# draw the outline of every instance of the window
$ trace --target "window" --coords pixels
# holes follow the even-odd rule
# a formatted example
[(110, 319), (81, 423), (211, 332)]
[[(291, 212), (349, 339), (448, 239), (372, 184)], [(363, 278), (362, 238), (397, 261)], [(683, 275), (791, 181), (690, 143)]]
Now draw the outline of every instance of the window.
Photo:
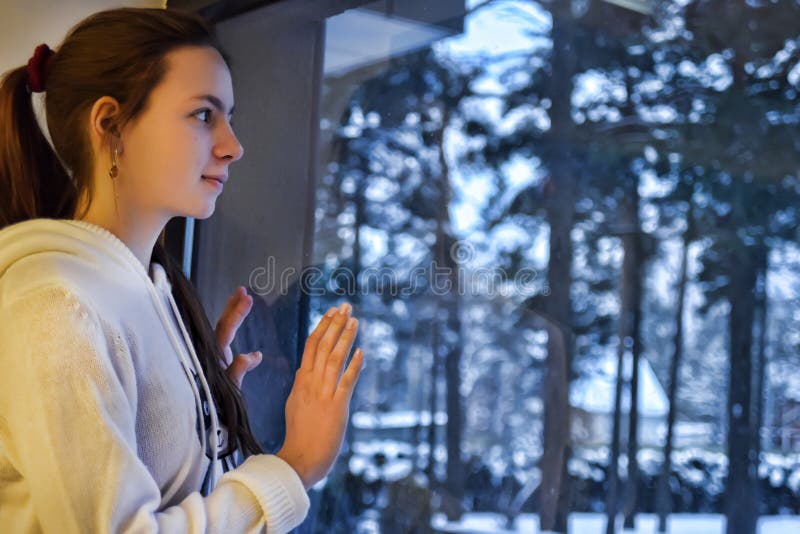
[(797, 216), (800, 160), (800, 39), (797, 3), (621, 0), (428, 2), (399, 0), (367, 4), (330, 17), (326, 23), (312, 264), (321, 275), (309, 279), (310, 324), (329, 306), (347, 299), (362, 322), (358, 341), (368, 360), (353, 401), (346, 444), (336, 468), (316, 488), (310, 528), (318, 532), (539, 531), (605, 533), (608, 513), (642, 533), (656, 531), (662, 513), (674, 532), (768, 532), (782, 524), (800, 528), (800, 389)]

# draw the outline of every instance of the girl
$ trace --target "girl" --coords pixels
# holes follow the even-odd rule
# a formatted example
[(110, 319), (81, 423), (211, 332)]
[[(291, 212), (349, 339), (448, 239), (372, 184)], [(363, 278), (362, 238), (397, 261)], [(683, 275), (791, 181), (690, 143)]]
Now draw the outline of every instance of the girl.
[[(351, 397), (364, 360), (360, 348), (344, 369), (358, 327), (348, 304), (329, 310), (309, 338), (286, 407), (286, 439), (277, 454), (265, 454), (251, 433), (240, 387), (243, 375), (260, 361), (257, 353), (232, 358), (230, 343), (253, 301), (242, 291), (234, 294), (214, 331), (191, 284), (163, 247), (163, 228), (173, 216), (209, 217), (228, 177), (228, 166), (244, 155), (229, 123), (234, 104), (228, 58), (205, 22), (196, 15), (171, 10), (123, 8), (95, 13), (72, 28), (56, 52), (41, 44), (27, 65), (7, 72), (0, 86), (0, 399), (0, 529), (4, 532), (285, 532), (302, 522), (310, 506), (306, 491), (327, 474), (340, 450)], [(38, 122), (31, 99), (46, 94), (46, 129)]]

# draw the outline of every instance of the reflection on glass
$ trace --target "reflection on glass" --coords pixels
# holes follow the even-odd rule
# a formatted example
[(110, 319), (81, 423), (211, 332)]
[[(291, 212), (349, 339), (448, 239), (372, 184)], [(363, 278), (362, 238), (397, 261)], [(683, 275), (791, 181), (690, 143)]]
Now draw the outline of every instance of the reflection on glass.
[(312, 284), (312, 324), (327, 307), (346, 298), (361, 321), (359, 340), (368, 360), (353, 401), (350, 426), (339, 464), (320, 486), (313, 525), (318, 532), (616, 532), (624, 527), (642, 532), (764, 533), (800, 529), (800, 330), (797, 326), (800, 252), (797, 242), (800, 148), (800, 6), (794, 2), (653, 1), (639, 0), (418, 2), (397, 0), (350, 10), (327, 21), (314, 263), (322, 273)]

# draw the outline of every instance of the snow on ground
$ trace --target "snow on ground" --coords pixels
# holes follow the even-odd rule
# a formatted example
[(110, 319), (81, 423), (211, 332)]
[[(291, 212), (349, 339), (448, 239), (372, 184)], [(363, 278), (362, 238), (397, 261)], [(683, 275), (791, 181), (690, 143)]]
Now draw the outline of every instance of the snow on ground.
[[(502, 514), (484, 513), (468, 513), (458, 522), (448, 522), (443, 514), (436, 514), (431, 524), (440, 532), (480, 534), (488, 533), (509, 534), (540, 534), (538, 517), (533, 514), (523, 514), (517, 518), (511, 528), (507, 528), (505, 518)], [(725, 518), (717, 514), (673, 514), (668, 519), (668, 534), (724, 534)], [(758, 523), (758, 534), (785, 534), (800, 532), (800, 516), (762, 516)], [(569, 534), (604, 534), (605, 516), (601, 514), (575, 513), (569, 515)], [(625, 530), (624, 534), (656, 534), (658, 525), (657, 516), (650, 514), (640, 514), (636, 520), (636, 530)]]

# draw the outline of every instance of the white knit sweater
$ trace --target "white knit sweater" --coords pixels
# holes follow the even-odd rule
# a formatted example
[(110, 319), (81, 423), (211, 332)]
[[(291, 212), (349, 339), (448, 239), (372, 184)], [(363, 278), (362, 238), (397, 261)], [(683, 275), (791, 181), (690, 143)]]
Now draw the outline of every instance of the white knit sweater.
[[(226, 432), (219, 424), (207, 384), (190, 339), (176, 307), (163, 268), (153, 261), (148, 273), (127, 246), (108, 230), (87, 222), (62, 219), (34, 219), (0, 229), (0, 531), (5, 533), (208, 532), (286, 532), (303, 522), (310, 503), (297, 472), (275, 455), (253, 455), (240, 463), (240, 454), (217, 460), (225, 446)], [(216, 448), (208, 437), (216, 435), (222, 443)]]

